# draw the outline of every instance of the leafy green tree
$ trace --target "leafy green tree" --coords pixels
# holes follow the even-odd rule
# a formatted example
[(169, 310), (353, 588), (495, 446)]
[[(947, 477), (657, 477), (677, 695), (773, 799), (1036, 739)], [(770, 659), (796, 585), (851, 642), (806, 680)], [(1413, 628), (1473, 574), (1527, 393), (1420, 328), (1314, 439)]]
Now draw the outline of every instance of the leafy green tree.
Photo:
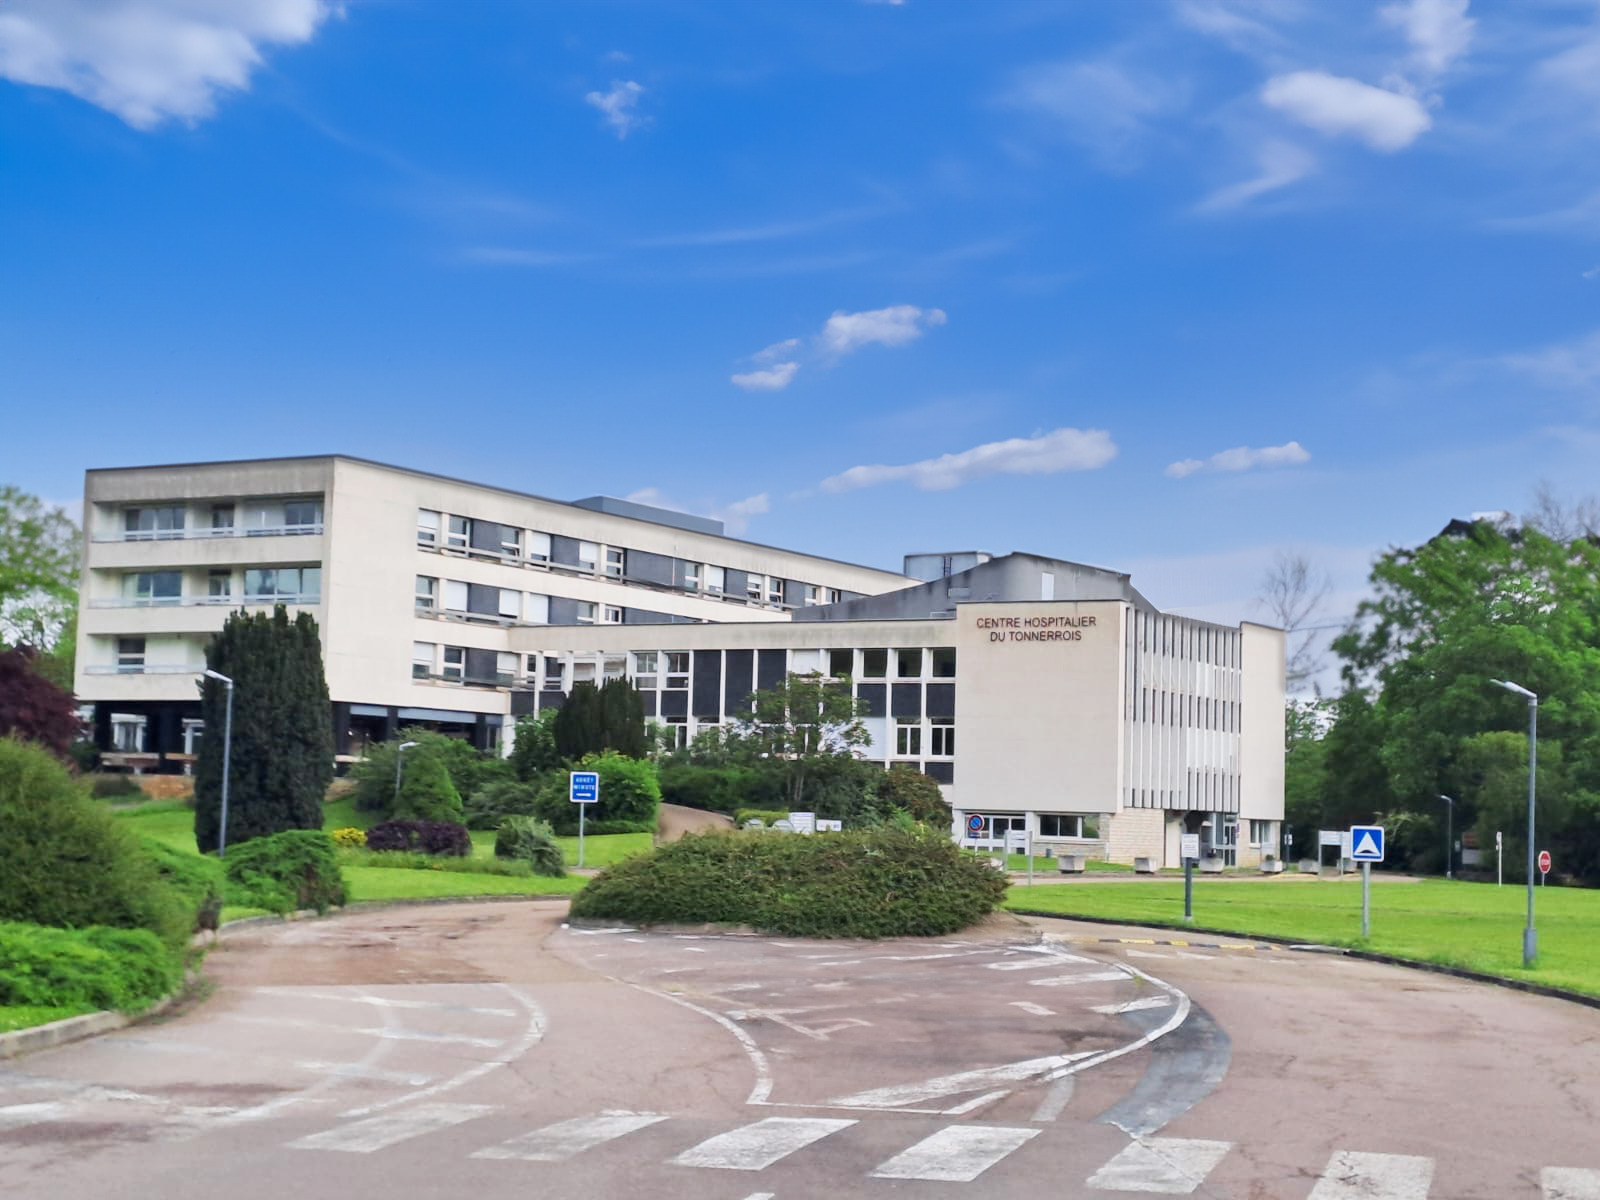
[[(271, 614), (234, 612), (207, 648), (207, 667), (234, 680), (227, 843), (231, 845), (291, 829), (321, 829), (323, 797), (333, 776), (333, 745), (329, 701), (316, 622), (308, 612), (291, 619), (281, 604)], [(200, 686), (205, 731), (195, 769), (195, 836), (202, 852), (218, 846), (225, 725), (226, 689), (219, 681), (205, 677)]]
[(515, 779), (524, 782), (532, 781), (545, 772), (558, 768), (562, 760), (555, 741), (554, 726), (559, 714), (558, 709), (545, 709), (534, 715), (527, 715), (518, 720), (515, 727), (515, 741), (509, 760)]
[(412, 761), (408, 755), (403, 770), (402, 784), (391, 812), (392, 819), (448, 822), (458, 824), (463, 822), (463, 807), (461, 798), (443, 761), (436, 755), (425, 754)]
[(513, 765), (493, 753), (479, 750), (468, 741), (418, 726), (400, 728), (395, 738), (367, 746), (362, 759), (351, 766), (348, 777), (355, 783), (353, 798), (357, 810), (390, 815), (395, 801), (396, 758), (400, 746), (408, 742), (416, 743), (403, 754), (406, 773), (420, 758), (429, 757), (441, 760), (458, 795), (462, 797), (472, 796), (490, 784), (512, 778)]
[(739, 722), (737, 730), (744, 753), (775, 765), (782, 774), (790, 808), (801, 811), (810, 777), (837, 759), (855, 760), (857, 750), (871, 741), (861, 717), (862, 705), (852, 696), (848, 684), (840, 684), (816, 672), (788, 675), (776, 688), (752, 693), (750, 715)]
[(904, 811), (917, 823), (948, 830), (952, 819), (951, 807), (945, 802), (937, 781), (909, 766), (897, 765), (882, 773), (877, 782), (877, 792), (880, 799), (889, 809)]
[(75, 609), (82, 545), (80, 530), (62, 508), (45, 506), (39, 499), (11, 485), (0, 485), (0, 641), (29, 644), (44, 652), (55, 646)]

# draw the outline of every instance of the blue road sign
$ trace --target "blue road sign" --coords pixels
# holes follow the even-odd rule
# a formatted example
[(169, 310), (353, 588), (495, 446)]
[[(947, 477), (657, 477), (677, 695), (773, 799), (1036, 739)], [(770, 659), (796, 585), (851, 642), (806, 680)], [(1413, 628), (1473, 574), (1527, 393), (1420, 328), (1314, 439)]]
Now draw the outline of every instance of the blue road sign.
[(583, 804), (593, 804), (598, 802), (599, 782), (598, 774), (594, 772), (571, 772), (569, 783), (569, 798), (572, 803)]
[(978, 814), (971, 814), (967, 820), (967, 828), (969, 832), (974, 835), (981, 834), (985, 826), (985, 821), (984, 817)]
[(1354, 826), (1349, 830), (1350, 842), (1350, 859), (1355, 862), (1382, 862), (1384, 858), (1385, 832), (1383, 828), (1378, 826)]

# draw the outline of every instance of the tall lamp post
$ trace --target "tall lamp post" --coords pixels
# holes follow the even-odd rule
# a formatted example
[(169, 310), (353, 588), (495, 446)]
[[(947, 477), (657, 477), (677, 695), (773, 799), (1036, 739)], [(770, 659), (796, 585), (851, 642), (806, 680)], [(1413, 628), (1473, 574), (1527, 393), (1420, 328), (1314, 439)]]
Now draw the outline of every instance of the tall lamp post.
[(419, 745), (414, 741), (408, 741), (401, 744), (397, 749), (394, 794), (395, 801), (398, 801), (402, 778), (404, 752)]
[(1537, 938), (1534, 921), (1535, 827), (1535, 814), (1538, 694), (1514, 682), (1496, 679), (1490, 682), (1527, 699), (1529, 716), (1528, 755), (1527, 854), (1527, 914), (1523, 940), (1523, 962), (1525, 967), (1531, 967), (1537, 955)]
[(1437, 797), (1447, 803), (1447, 880), (1453, 879), (1454, 844), (1453, 839), (1453, 818), (1454, 798), (1441, 794)]
[(234, 690), (234, 680), (210, 668), (203, 670), (204, 676), (222, 683), (226, 689), (226, 697), (223, 759), (218, 850), (220, 859), (225, 857), (228, 821), (229, 782), (231, 761), (231, 726)]

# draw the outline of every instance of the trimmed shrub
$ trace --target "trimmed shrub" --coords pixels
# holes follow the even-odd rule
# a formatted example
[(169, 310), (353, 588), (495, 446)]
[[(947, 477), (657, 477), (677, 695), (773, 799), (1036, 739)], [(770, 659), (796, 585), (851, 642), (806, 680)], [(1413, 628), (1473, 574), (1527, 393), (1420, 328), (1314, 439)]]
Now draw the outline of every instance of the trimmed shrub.
[(663, 802), (702, 810), (731, 814), (741, 807), (768, 809), (782, 801), (782, 780), (774, 772), (739, 766), (706, 766), (687, 763), (672, 763), (659, 766), (659, 784)]
[(72, 931), (18, 923), (0, 923), (0, 1005), (37, 1005), (103, 1008), (138, 1011), (177, 989), (184, 975), (180, 957), (148, 930), (113, 929), (97, 926)]
[(470, 836), (465, 826), (457, 823), (437, 821), (391, 820), (375, 826), (366, 832), (365, 847), (374, 852), (399, 851), (435, 856), (464, 857), (470, 855), (472, 848)]
[(290, 830), (230, 847), (225, 864), (229, 903), (282, 913), (313, 908), (319, 912), (344, 903), (346, 894), (333, 839), (319, 830)]
[(769, 828), (778, 821), (788, 819), (788, 810), (768, 809), (738, 808), (734, 814), (734, 820), (737, 826), (743, 827), (751, 820), (759, 820)]
[(565, 875), (564, 855), (550, 826), (534, 817), (514, 816), (509, 818), (500, 826), (495, 839), (494, 852), (496, 857), (528, 862), (534, 874), (558, 877)]
[(160, 876), (171, 891), (180, 897), (190, 918), (190, 932), (216, 929), (222, 903), (225, 877), (222, 864), (214, 859), (179, 850), (153, 837), (140, 837), (140, 843), (153, 862)]
[[(589, 805), (585, 818), (586, 832), (597, 835), (656, 831), (661, 795), (655, 764), (647, 760), (628, 758), (614, 752), (584, 757), (578, 769), (595, 771), (599, 775), (600, 791), (598, 804)], [(535, 815), (547, 822), (559, 836), (575, 836), (578, 828), (577, 805), (570, 803), (568, 773), (560, 771), (549, 773), (540, 784)]]
[(194, 925), (180, 896), (164, 885), (155, 865), (135, 835), (102, 806), (89, 799), (60, 763), (46, 749), (0, 737), (0, 920), (79, 929), (95, 925), (151, 930), (169, 945), (183, 944)]
[(463, 815), (462, 801), (443, 762), (437, 757), (425, 755), (406, 763), (401, 788), (390, 815), (397, 820), (461, 823)]
[(540, 788), (539, 783), (510, 780), (498, 780), (485, 785), (463, 802), (464, 821), (469, 829), (480, 830), (497, 829), (508, 816), (530, 816), (536, 813)]
[(883, 773), (878, 781), (878, 797), (887, 808), (907, 812), (915, 821), (946, 830), (950, 827), (952, 815), (950, 806), (945, 802), (937, 781), (912, 767), (897, 764)]
[(354, 827), (345, 827), (331, 831), (331, 836), (336, 846), (342, 849), (366, 847), (367, 842), (367, 835), (365, 831)]
[(489, 783), (514, 776), (511, 763), (493, 754), (480, 751), (467, 741), (417, 727), (405, 727), (392, 740), (367, 746), (362, 760), (352, 765), (348, 777), (358, 810), (394, 816), (395, 784), (397, 746), (409, 741), (417, 745), (404, 753), (404, 774), (409, 777), (418, 762), (428, 758), (438, 759), (444, 766), (459, 797), (470, 796)]
[(91, 795), (98, 799), (143, 798), (144, 794), (136, 778), (126, 774), (97, 774), (87, 777)]
[(572, 916), (618, 919), (640, 924), (716, 922), (743, 925), (783, 936), (870, 937), (946, 935), (974, 923), (998, 908), (1007, 888), (1006, 876), (983, 859), (963, 852), (945, 833), (884, 827), (821, 837), (760, 835), (737, 832), (691, 836), (611, 867), (594, 879), (572, 902)]

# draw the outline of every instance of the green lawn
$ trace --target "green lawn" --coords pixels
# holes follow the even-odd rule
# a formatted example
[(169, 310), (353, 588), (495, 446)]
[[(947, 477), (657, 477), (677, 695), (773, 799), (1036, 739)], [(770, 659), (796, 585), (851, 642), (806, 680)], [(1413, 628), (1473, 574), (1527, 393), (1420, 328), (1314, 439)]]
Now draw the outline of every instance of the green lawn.
[(365, 867), (344, 867), (343, 872), (350, 902), (451, 897), (541, 895), (570, 895), (579, 890), (586, 881), (583, 877), (504, 876), (427, 870), (401, 870)]
[(85, 1007), (9, 1006), (0, 1005), (0, 1034), (46, 1024), (95, 1010)]
[[(1405, 958), (1460, 967), (1600, 995), (1600, 891), (1566, 888), (1540, 888), (1536, 900), (1540, 958), (1533, 971), (1521, 967), (1521, 931), (1524, 923), (1525, 890), (1521, 887), (1438, 881), (1390, 884), (1375, 880), (1372, 890), (1372, 939), (1366, 944), (1360, 940), (1361, 887), (1358, 878), (1340, 882), (1271, 880), (1232, 882), (1194, 881), (1196, 928), (1361, 948)], [(1106, 885), (1040, 885), (1010, 890), (1006, 907), (1047, 913), (1182, 927), (1183, 887), (1181, 881)]]

